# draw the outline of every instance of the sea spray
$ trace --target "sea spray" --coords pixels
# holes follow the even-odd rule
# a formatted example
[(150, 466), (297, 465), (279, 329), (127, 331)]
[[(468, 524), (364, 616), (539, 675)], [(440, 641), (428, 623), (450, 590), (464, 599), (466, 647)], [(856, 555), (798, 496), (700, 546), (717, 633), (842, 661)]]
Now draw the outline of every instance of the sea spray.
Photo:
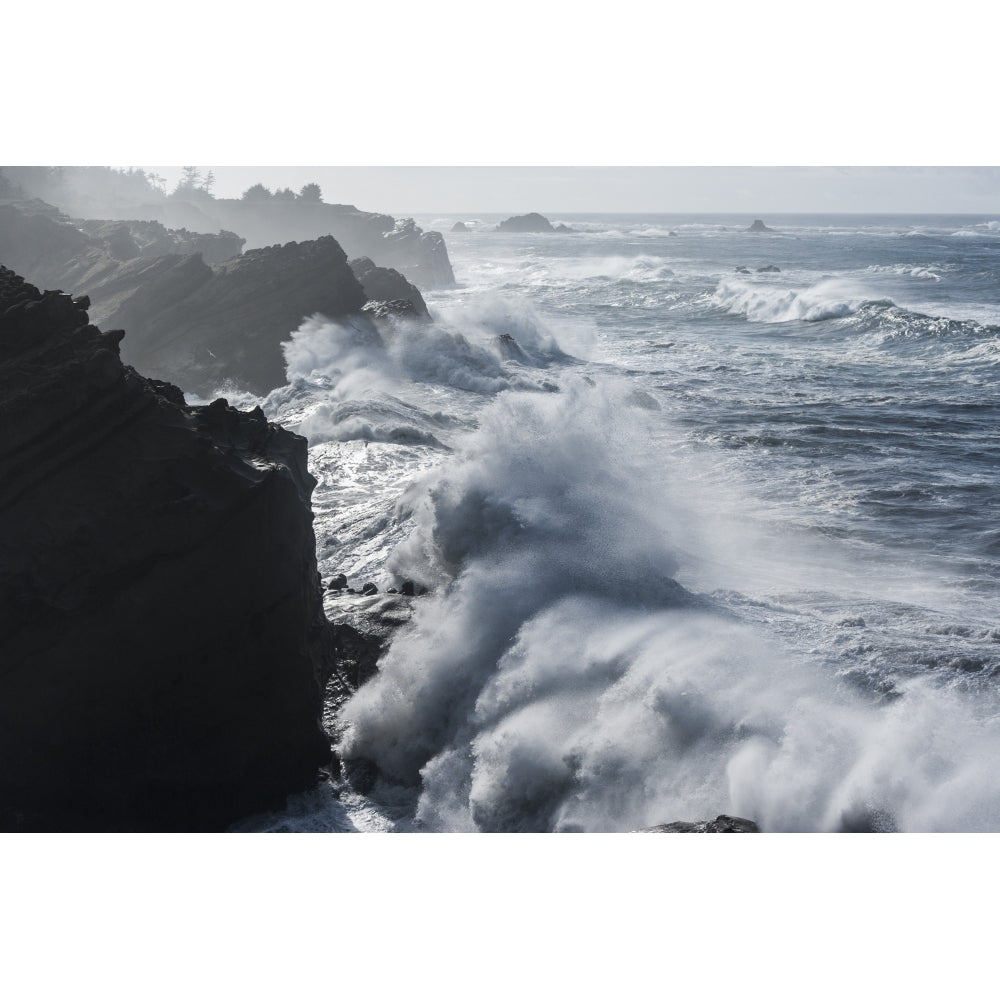
[(913, 829), (990, 829), (1000, 820), (1000, 796), (988, 791), (982, 765), (968, 763), (1000, 749), (1000, 730), (991, 715), (976, 718), (963, 694), (919, 678), (900, 683), (889, 699), (872, 698), (806, 657), (792, 655), (779, 640), (676, 585), (676, 533), (698, 513), (680, 509), (647, 458), (649, 412), (629, 404), (622, 388), (578, 379), (557, 395), (505, 393), (483, 411), (479, 428), (459, 444), (456, 454), (413, 484), (397, 510), (414, 528), (388, 560), (394, 573), (418, 580), (434, 592), (419, 601), (412, 627), (397, 638), (373, 679), (341, 711), (339, 752), (344, 759), (367, 758), (379, 766), (386, 794), (393, 783), (420, 787), (417, 819), (429, 830), (623, 830), (728, 811), (751, 817), (770, 830)]

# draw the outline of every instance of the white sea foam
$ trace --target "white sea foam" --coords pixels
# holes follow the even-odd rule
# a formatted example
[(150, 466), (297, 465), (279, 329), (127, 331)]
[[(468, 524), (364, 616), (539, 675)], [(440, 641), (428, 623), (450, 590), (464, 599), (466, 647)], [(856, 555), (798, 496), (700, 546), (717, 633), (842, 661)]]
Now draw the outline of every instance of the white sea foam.
[[(841, 686), (827, 666), (793, 655), (772, 637), (685, 595), (673, 583), (687, 525), (705, 513), (683, 507), (683, 492), (665, 488), (671, 469), (654, 470), (646, 456), (650, 411), (628, 405), (624, 391), (580, 380), (558, 395), (504, 394), (493, 401), (455, 455), (414, 483), (396, 510), (414, 529), (389, 559), (394, 571), (435, 589), (418, 604), (412, 628), (396, 638), (377, 675), (342, 710), (341, 754), (372, 759), (392, 779), (421, 787), (417, 816), (429, 829), (618, 830), (730, 811), (752, 817), (771, 830), (833, 830), (866, 825), (907, 829), (994, 829), (1000, 821), (1000, 797), (987, 764), (1000, 750), (1000, 724), (989, 710), (975, 714), (963, 694), (917, 679), (900, 683), (896, 700), (881, 704)], [(796, 583), (807, 586), (807, 566)]]
[(933, 264), (926, 265), (912, 264), (899, 264), (897, 265), (870, 265), (866, 270), (870, 273), (884, 273), (929, 280), (937, 282), (942, 280), (942, 271), (950, 269)]
[(791, 287), (783, 283), (766, 280), (743, 280), (732, 276), (721, 280), (712, 298), (715, 305), (731, 313), (744, 316), (752, 322), (783, 323), (797, 321), (817, 321), (848, 316), (854, 313), (866, 301), (875, 297), (842, 280), (830, 279), (805, 288)]

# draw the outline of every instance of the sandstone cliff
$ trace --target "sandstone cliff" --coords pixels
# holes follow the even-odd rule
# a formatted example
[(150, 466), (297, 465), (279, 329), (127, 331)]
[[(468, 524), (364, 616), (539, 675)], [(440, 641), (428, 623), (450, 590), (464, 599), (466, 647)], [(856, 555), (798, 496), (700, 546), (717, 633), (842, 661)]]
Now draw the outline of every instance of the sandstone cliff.
[(309, 500), (314, 481), (306, 469), (306, 440), (267, 422), (260, 410), (243, 414), (219, 399), (209, 406), (189, 407), (176, 387), (141, 376), (119, 359), (120, 332), (103, 333), (89, 322), (85, 301), (38, 290), (4, 267), (0, 272), (0, 647), (0, 828), (10, 830), (218, 830), (250, 812), (280, 806), (286, 794), (309, 787), (330, 753), (320, 725), (322, 679), (329, 666), (331, 635), (322, 611)]

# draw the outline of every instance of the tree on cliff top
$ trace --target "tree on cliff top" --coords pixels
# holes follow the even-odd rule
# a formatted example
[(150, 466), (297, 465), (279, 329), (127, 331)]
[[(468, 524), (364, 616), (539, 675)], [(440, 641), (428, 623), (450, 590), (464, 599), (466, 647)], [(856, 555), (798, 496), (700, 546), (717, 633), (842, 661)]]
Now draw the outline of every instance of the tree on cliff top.
[(320, 186), (315, 183), (308, 183), (302, 187), (300, 194), (300, 198), (305, 201), (314, 202), (320, 202), (322, 199), (322, 194)]
[(271, 191), (262, 184), (258, 183), (243, 191), (242, 199), (246, 201), (262, 201), (269, 200), (273, 197)]

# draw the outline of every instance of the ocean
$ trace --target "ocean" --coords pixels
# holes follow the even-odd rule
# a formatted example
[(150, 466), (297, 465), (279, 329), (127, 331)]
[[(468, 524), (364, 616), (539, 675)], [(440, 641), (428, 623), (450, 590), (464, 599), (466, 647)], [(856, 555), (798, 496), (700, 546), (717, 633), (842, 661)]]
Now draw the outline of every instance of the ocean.
[[(445, 235), (458, 285), (423, 293), (434, 322), (398, 328), (380, 344), (360, 329), (312, 316), (288, 336), (288, 384), (261, 400), (220, 386), (233, 405), (253, 406), (309, 439), (318, 558), (324, 582), (343, 572), (355, 588), (372, 581), (379, 595), (326, 595), (326, 613), (405, 604), (406, 613), (376, 675), (343, 706), (334, 722), (339, 757), (375, 763), (379, 777), (363, 794), (339, 778), (290, 799), (284, 812), (251, 818), (236, 830), (345, 831), (624, 831), (725, 813), (753, 819), (763, 831), (1000, 831), (1000, 442), (1000, 216), (767, 216), (767, 232), (749, 232), (753, 216), (551, 216), (573, 232), (518, 234), (495, 231), (501, 216), (438, 216), (414, 220)], [(385, 595), (406, 579), (427, 592), (406, 600)]]

